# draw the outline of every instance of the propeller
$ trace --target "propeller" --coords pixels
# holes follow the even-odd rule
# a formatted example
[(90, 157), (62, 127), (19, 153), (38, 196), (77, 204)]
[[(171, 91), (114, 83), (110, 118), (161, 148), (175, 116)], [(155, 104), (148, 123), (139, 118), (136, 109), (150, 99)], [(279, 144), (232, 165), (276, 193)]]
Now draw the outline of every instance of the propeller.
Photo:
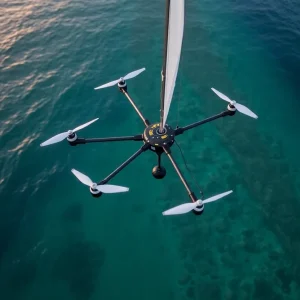
[(84, 124), (79, 126), (72, 130), (58, 134), (44, 142), (39, 145), (41, 146), (45, 146), (62, 141), (63, 140), (73, 133), (82, 129), (86, 127), (99, 119), (100, 118), (97, 118)]
[(257, 119), (258, 117), (258, 116), (245, 106), (236, 102), (236, 101), (231, 100), (231, 99), (222, 93), (213, 88), (211, 88), (213, 92), (214, 92), (222, 99), (228, 102), (232, 105), (240, 112), (253, 118)]
[(135, 77), (145, 70), (145, 68), (143, 68), (129, 73), (123, 77), (122, 77), (118, 79), (105, 84), (94, 88), (95, 90), (108, 87), (113, 86), (124, 80), (126, 80), (131, 79)]
[(130, 189), (129, 188), (120, 186), (106, 184), (102, 185), (97, 185), (97, 183), (94, 183), (89, 177), (78, 171), (74, 169), (71, 169), (72, 173), (84, 184), (88, 186), (94, 190), (98, 190), (99, 192), (106, 193), (113, 193), (126, 192)]
[(191, 211), (197, 207), (207, 203), (215, 201), (224, 197), (233, 192), (232, 191), (232, 190), (221, 194), (216, 195), (205, 200), (197, 200), (196, 202), (183, 204), (180, 205), (172, 208), (163, 212), (162, 214), (165, 215), (174, 215), (187, 213)]

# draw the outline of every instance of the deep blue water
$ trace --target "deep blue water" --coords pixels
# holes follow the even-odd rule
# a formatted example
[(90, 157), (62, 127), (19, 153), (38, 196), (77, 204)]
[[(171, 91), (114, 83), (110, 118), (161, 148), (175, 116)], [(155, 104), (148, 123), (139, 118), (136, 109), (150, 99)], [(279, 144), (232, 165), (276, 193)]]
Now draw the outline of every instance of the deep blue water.
[[(299, 112), (298, 88), (300, 23), (300, 4), (296, 1), (240, 1), (226, 0), (216, 3), (209, 1), (186, 1), (186, 15), (184, 39), (179, 74), (168, 121), (173, 126), (184, 125), (220, 112), (227, 106), (209, 90), (214, 87), (253, 110), (260, 117), (255, 120), (239, 114), (194, 129), (177, 138), (192, 171), (206, 197), (232, 189), (234, 193), (223, 200), (205, 207), (205, 212), (200, 218), (190, 214), (165, 218), (161, 213), (166, 209), (190, 200), (166, 156), (162, 161), (167, 170), (167, 177), (159, 182), (152, 177), (151, 170), (157, 159), (153, 153), (145, 153), (114, 178), (110, 183), (131, 187), (128, 193), (106, 195), (98, 199), (91, 198), (87, 187), (81, 185), (71, 172), (73, 167), (99, 182), (140, 147), (141, 142), (129, 142), (80, 145), (72, 148), (65, 142), (41, 148), (39, 144), (54, 135), (99, 117), (97, 122), (80, 132), (81, 137), (99, 137), (141, 134), (144, 129), (143, 124), (123, 95), (115, 87), (96, 91), (94, 87), (143, 67), (147, 70), (128, 82), (130, 94), (140, 109), (151, 122), (159, 121), (160, 72), (163, 52), (164, 2), (82, 0), (4, 1), (0, 2), (0, 215), (0, 287), (1, 299), (201, 299), (281, 299), (296, 300), (300, 298), (300, 228), (298, 217), (300, 212)], [(200, 191), (187, 170), (175, 145), (171, 151), (196, 194), (200, 197)]]

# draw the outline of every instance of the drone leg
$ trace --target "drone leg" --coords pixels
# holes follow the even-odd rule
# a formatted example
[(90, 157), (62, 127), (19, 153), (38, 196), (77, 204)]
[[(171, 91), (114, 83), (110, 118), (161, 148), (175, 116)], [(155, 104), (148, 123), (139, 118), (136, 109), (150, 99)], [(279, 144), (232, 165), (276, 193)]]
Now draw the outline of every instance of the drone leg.
[(92, 138), (86, 139), (82, 138), (78, 138), (75, 140), (71, 142), (70, 143), (69, 141), (70, 145), (75, 146), (79, 144), (93, 143), (104, 142), (123, 141), (141, 141), (143, 140), (143, 136), (141, 135), (137, 135), (133, 136), (129, 136), (115, 137), (97, 138)]
[(115, 170), (109, 175), (104, 179), (98, 183), (98, 185), (105, 184), (115, 176), (123, 169), (128, 165), (142, 153), (147, 150), (148, 150), (150, 146), (148, 144), (144, 144), (139, 150), (130, 157), (122, 164)]
[[(185, 187), (192, 202), (196, 202), (198, 200), (195, 195), (191, 190), (189, 186), (179, 168), (171, 154), (170, 148), (166, 148), (164, 147), (163, 149), (173, 165), (182, 182)], [(199, 215), (203, 213), (204, 209), (204, 205), (202, 204), (201, 206), (197, 206), (193, 211), (196, 215)]]
[(138, 114), (144, 123), (146, 127), (150, 125), (150, 124), (149, 120), (145, 119), (141, 112), (139, 110), (134, 102), (131, 98), (126, 90), (127, 89), (121, 88), (120, 89), (121, 91), (127, 98)]
[(201, 121), (196, 122), (191, 124), (184, 127), (182, 127), (176, 128), (175, 132), (175, 136), (182, 134), (186, 131), (195, 127), (199, 126), (217, 119), (223, 117), (227, 116), (231, 116), (235, 114), (235, 112), (227, 110), (227, 111), (222, 112), (219, 114), (208, 118)]

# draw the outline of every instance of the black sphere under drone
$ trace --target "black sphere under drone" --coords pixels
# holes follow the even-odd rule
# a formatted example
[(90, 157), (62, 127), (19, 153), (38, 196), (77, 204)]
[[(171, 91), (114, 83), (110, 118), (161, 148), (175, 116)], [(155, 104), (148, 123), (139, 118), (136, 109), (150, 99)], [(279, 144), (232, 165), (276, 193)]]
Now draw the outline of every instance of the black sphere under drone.
[(78, 138), (76, 132), (95, 122), (98, 118), (91, 121), (66, 132), (57, 135), (42, 143), (41, 146), (46, 146), (66, 139), (72, 147), (81, 144), (100, 142), (123, 141), (141, 141), (143, 144), (140, 149), (136, 152), (115, 170), (105, 178), (98, 183), (94, 183), (89, 177), (74, 169), (72, 169), (73, 174), (84, 184), (89, 186), (92, 196), (98, 198), (104, 193), (115, 193), (128, 191), (129, 189), (125, 187), (107, 184), (108, 182), (142, 153), (149, 150), (157, 154), (158, 158), (158, 165), (153, 168), (152, 173), (156, 179), (161, 179), (165, 177), (166, 173), (165, 169), (161, 164), (161, 156), (164, 152), (170, 160), (189, 195), (192, 202), (180, 205), (163, 212), (163, 215), (170, 215), (181, 214), (193, 211), (194, 214), (201, 215), (204, 210), (204, 204), (215, 201), (231, 193), (230, 191), (211, 197), (205, 200), (199, 199), (196, 196), (191, 190), (188, 184), (173, 157), (171, 153), (171, 148), (175, 141), (175, 137), (182, 134), (188, 130), (225, 116), (233, 116), (238, 111), (253, 118), (257, 118), (257, 115), (243, 105), (233, 101), (220, 92), (213, 88), (211, 89), (222, 99), (229, 102), (226, 110), (209, 118), (191, 124), (183, 127), (172, 128), (166, 121), (171, 101), (175, 83), (180, 56), (183, 32), (184, 14), (184, 0), (166, 0), (166, 17), (165, 40), (164, 61), (162, 75), (160, 122), (156, 123), (152, 123), (143, 116), (130, 96), (128, 92), (126, 80), (130, 79), (135, 77), (145, 70), (145, 68), (132, 72), (121, 78), (95, 88), (96, 90), (107, 87), (117, 85), (119, 90), (125, 95), (145, 125), (145, 129), (143, 133), (138, 135), (130, 136), (99, 138)]

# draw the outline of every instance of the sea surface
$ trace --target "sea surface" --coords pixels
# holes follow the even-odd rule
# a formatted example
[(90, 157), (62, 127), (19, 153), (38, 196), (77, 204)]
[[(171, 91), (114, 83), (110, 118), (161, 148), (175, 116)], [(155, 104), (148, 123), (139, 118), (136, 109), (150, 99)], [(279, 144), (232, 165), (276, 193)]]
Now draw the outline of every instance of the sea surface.
[(186, 1), (184, 41), (176, 87), (168, 121), (171, 126), (183, 126), (226, 110), (226, 103), (211, 92), (211, 86), (254, 111), (260, 117), (256, 120), (239, 113), (198, 127), (177, 138), (191, 173), (187, 170), (176, 144), (172, 148), (173, 155), (196, 195), (200, 197), (200, 187), (206, 198), (232, 189), (234, 193), (221, 200), (206, 205), (204, 214), (198, 217), (191, 213), (178, 216), (162, 216), (164, 210), (190, 200), (169, 160), (163, 155), (162, 164), (167, 168), (167, 176), (162, 180), (155, 180), (150, 172), (157, 163), (157, 156), (149, 151), (139, 157), (109, 183), (130, 187), (129, 193), (103, 195), (99, 200), (91, 197), (88, 187), (81, 184), (70, 171), (73, 167), (96, 181), (101, 180), (141, 147), (141, 142), (96, 143), (70, 147), (66, 141), (46, 147), (40, 147), (41, 143), (54, 135), (76, 127), (95, 118), (100, 119), (77, 134), (81, 137), (103, 137), (141, 134), (145, 127), (125, 97), (114, 87), (94, 91), (96, 86), (118, 78), (132, 71), (145, 67), (146, 71), (127, 82), (130, 94), (144, 115), (152, 122), (159, 122), (160, 88), (160, 72), (162, 67), (165, 8), (165, 1), (91, 0), (0, 0), (0, 300), (72, 300), (130, 300), (220, 300), (300, 300), (300, 141), (299, 137), (300, 3), (296, 0)]

